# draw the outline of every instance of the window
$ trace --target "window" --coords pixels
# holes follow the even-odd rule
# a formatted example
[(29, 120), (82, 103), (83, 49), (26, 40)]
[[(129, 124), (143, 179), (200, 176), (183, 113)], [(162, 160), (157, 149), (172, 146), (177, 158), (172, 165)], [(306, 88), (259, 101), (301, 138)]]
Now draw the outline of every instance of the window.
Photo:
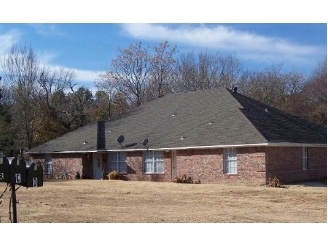
[(224, 173), (227, 174), (237, 174), (237, 152), (235, 148), (227, 148), (229, 149), (224, 149)]
[(306, 147), (302, 147), (302, 162), (303, 170), (308, 170), (308, 148)]
[(45, 157), (45, 173), (46, 175), (50, 175), (53, 174), (53, 169), (52, 156), (48, 154)]
[(159, 174), (163, 174), (164, 172), (164, 157), (163, 152), (157, 151), (148, 151), (144, 153), (144, 173), (149, 174), (154, 173)]
[(113, 171), (117, 171), (120, 173), (127, 173), (127, 165), (126, 156), (126, 152), (111, 152), (109, 155), (109, 172)]

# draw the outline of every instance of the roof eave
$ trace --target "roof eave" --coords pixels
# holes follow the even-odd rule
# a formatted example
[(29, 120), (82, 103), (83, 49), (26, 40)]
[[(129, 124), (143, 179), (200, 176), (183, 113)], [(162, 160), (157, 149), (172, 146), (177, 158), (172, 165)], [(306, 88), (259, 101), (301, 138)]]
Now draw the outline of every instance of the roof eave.
[(241, 144), (221, 145), (201, 146), (197, 146), (175, 147), (152, 148), (132, 149), (113, 149), (103, 150), (81, 151), (66, 151), (40, 152), (28, 152), (26, 153), (31, 155), (36, 154), (60, 154), (79, 153), (83, 154), (84, 153), (88, 153), (111, 152), (123, 152), (146, 151), (148, 150), (153, 151), (164, 151), (177, 150), (200, 149), (208, 149), (227, 148), (250, 147), (327, 147), (327, 144), (323, 144), (303, 143), (296, 143), (282, 142), (278, 142), (276, 143), (268, 143), (246, 144)]
[(315, 143), (297, 143), (283, 142), (279, 142), (277, 143), (268, 143), (268, 146), (271, 147), (327, 147), (327, 144)]

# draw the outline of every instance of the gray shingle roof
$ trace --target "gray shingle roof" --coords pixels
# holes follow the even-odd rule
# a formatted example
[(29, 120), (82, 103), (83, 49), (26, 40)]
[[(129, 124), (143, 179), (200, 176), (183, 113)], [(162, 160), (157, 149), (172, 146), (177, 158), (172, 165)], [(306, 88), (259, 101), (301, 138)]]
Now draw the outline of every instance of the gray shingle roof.
[[(150, 149), (211, 147), (220, 146), (255, 145), (259, 144), (282, 143), (327, 144), (326, 129), (297, 117), (289, 115), (252, 99), (224, 88), (170, 94), (141, 106), (115, 119), (111, 119), (105, 123), (106, 131), (106, 150), (121, 150), (122, 148), (116, 140), (118, 136), (124, 135), (123, 147), (127, 145), (126, 150), (146, 149), (141, 143), (143, 139), (148, 139), (147, 147)], [(29, 153), (77, 152), (97, 151), (97, 122), (78, 129), (30, 150)]]

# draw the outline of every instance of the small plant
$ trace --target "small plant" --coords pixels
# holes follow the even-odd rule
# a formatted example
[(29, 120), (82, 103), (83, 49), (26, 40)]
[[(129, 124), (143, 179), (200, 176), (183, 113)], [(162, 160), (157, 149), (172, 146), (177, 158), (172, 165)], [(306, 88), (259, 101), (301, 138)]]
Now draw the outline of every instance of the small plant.
[(75, 179), (81, 179), (81, 176), (79, 172), (76, 172), (75, 177)]
[(105, 174), (105, 172), (103, 172), (103, 178), (101, 179), (106, 180), (110, 179), (109, 178), (109, 175)]
[(276, 177), (271, 177), (268, 179), (267, 186), (270, 187), (285, 188), (287, 188), (287, 186), (283, 185), (277, 177), (275, 176)]
[(120, 175), (118, 171), (112, 171), (108, 174), (108, 178), (111, 180), (119, 180), (120, 179)]
[(188, 183), (193, 184), (193, 179), (190, 177), (186, 177), (188, 176), (184, 175), (180, 178), (176, 177), (175, 180), (176, 183)]

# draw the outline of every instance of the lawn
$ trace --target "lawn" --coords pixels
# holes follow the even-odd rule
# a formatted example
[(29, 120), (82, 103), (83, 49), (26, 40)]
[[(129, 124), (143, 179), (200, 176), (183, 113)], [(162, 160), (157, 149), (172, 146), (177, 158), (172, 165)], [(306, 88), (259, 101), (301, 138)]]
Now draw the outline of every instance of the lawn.
[[(16, 192), (17, 202), (17, 217), (19, 223), (151, 223), (286, 223), (327, 223), (327, 187), (308, 187), (297, 185), (293, 185), (286, 188), (277, 188), (261, 186), (224, 185), (214, 184), (186, 184), (128, 181), (102, 180), (68, 180), (66, 181), (46, 181), (42, 187), (30, 188), (20, 187)], [(10, 223), (9, 214), (10, 193), (9, 188), (0, 200), (0, 213), (1, 223)], [(0, 183), (0, 196), (6, 188), (6, 183)]]

